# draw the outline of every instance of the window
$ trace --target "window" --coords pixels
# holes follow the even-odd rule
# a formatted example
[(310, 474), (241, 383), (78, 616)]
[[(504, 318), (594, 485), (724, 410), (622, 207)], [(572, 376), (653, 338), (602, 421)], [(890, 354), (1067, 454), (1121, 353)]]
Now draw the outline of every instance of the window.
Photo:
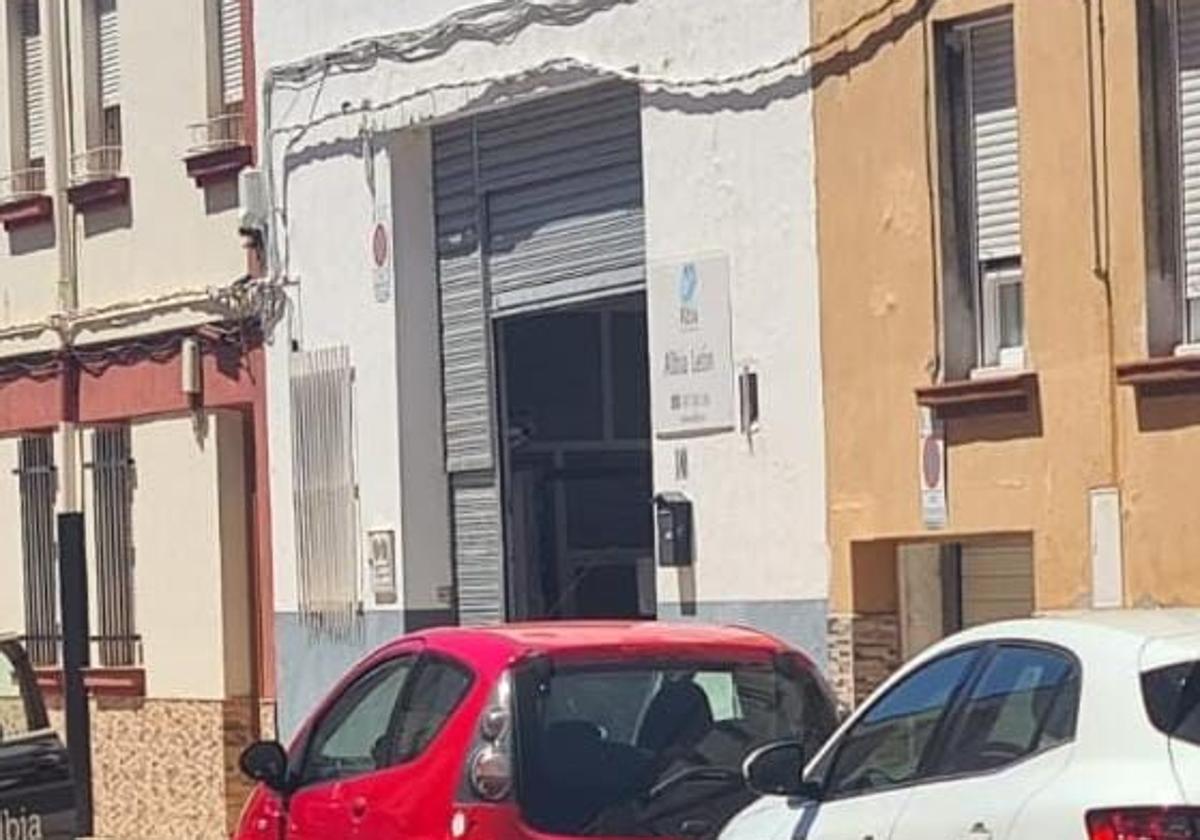
[(115, 178), (121, 169), (122, 130), (120, 33), (117, 0), (82, 0), (86, 12), (84, 36), (85, 40), (86, 150), (72, 158), (71, 179), (75, 183)]
[(942, 284), (948, 323), (944, 337), (948, 378), (962, 378), (981, 368), (1022, 368), (1025, 363), (1025, 326), (1021, 242), (1018, 117), (1012, 17), (958, 24), (945, 30), (941, 50), (943, 178), (951, 184), (942, 211), (947, 273)]
[(471, 674), (462, 667), (435, 658), (425, 658), (419, 666), (411, 690), (407, 692), (401, 715), (392, 762), (399, 763), (409, 761), (421, 754), (434, 739), (467, 692), (472, 680)]
[(348, 347), (342, 346), (292, 354), (290, 369), (293, 483), (298, 583), (301, 616), (311, 628), (334, 635), (346, 634), (353, 621), (358, 601), (359, 548), (354, 455), (353, 374)]
[(747, 754), (759, 745), (785, 738), (803, 739), (808, 750), (815, 750), (835, 727), (831, 701), (804, 665), (736, 662), (666, 663), (632, 660), (616, 664), (561, 664), (546, 678), (531, 669), (517, 673), (518, 796), (524, 817), (540, 831), (590, 836), (677, 836), (679, 821), (695, 815), (711, 822), (715, 829), (750, 801), (738, 771)]
[(927, 664), (895, 686), (869, 709), (845, 735), (835, 752), (831, 769), (826, 777), (826, 791), (830, 796), (869, 792), (914, 781), (923, 772), (926, 755), (933, 736), (957, 692), (969, 673), (979, 654), (976, 649), (966, 649)]
[(392, 732), (399, 700), (414, 663), (414, 657), (401, 657), (381, 664), (351, 684), (335, 702), (315, 728), (306, 754), (301, 782), (307, 784), (337, 780), (372, 772), (389, 766), (391, 759)]
[(33, 663), (38, 666), (51, 666), (57, 663), (57, 597), (55, 534), (55, 498), (57, 489), (54, 456), (53, 438), (48, 434), (23, 437), (19, 442), (17, 479), (19, 488), (21, 519), (21, 538), (25, 594), (25, 624), (28, 652)]
[(243, 76), (241, 0), (218, 0), (220, 85), (222, 105), (227, 109), (240, 109), (243, 101)]
[(951, 774), (986, 771), (1004, 766), (1041, 750), (1066, 742), (1073, 737), (1080, 678), (1073, 660), (1064, 654), (1048, 650), (1022, 647), (1002, 647), (995, 654), (974, 686), (947, 746), (940, 771)]
[(243, 79), (242, 0), (206, 0), (206, 22), (208, 49), (208, 111), (206, 121), (191, 126), (194, 133), (193, 150), (202, 153), (244, 144), (243, 107)]
[(130, 430), (128, 426), (115, 426), (95, 429), (92, 440), (92, 469), (94, 508), (91, 524), (95, 550), (97, 606), (100, 664), (109, 667), (124, 667), (138, 665), (138, 641), (135, 633), (134, 610), (134, 551), (132, 529), (132, 510), (134, 483), (134, 463), (132, 458)]
[(16, 140), (21, 153), (17, 157), (15, 169), (25, 172), (25, 179), (40, 179), (41, 183), (24, 185), (24, 189), (31, 191), (44, 188), (44, 162), (46, 150), (46, 126), (44, 54), (38, 0), (21, 0), (16, 6), (18, 18), (15, 27), (18, 37), (20, 92), (21, 119), (16, 121), (21, 131)]
[(1147, 712), (1153, 724), (1159, 731), (1188, 742), (1200, 746), (1200, 659), (1154, 670), (1143, 674), (1141, 682), (1143, 697)]
[(98, 64), (97, 74), (101, 115), (101, 143), (106, 146), (119, 146), (121, 142), (120, 97), (120, 45), (117, 10), (117, 0), (95, 0), (98, 46), (97, 50)]
[(1200, 0), (1143, 0), (1141, 63), (1148, 172), (1147, 209), (1151, 260), (1147, 280), (1150, 353), (1166, 353), (1179, 343), (1200, 343)]
[(0, 744), (17, 739), (48, 728), (39, 692), (27, 659), (19, 646), (11, 643), (0, 644)]

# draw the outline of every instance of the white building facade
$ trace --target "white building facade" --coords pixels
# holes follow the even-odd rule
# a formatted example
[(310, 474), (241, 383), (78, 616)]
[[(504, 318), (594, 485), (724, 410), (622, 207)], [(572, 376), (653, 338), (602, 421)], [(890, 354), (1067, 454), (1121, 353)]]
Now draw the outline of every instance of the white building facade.
[(433, 623), (574, 617), (696, 619), (758, 626), (825, 660), (827, 569), (824, 444), (809, 80), (802, 57), (810, 20), (806, 0), (758, 0), (751, 9), (717, 0), (565, 0), (471, 8), (468, 4), (259, 0), (255, 18), (264, 171), (273, 208), (269, 238), (273, 277), (287, 285), (290, 307), (267, 345), (279, 726), (285, 736), (351, 661), (384, 639)]

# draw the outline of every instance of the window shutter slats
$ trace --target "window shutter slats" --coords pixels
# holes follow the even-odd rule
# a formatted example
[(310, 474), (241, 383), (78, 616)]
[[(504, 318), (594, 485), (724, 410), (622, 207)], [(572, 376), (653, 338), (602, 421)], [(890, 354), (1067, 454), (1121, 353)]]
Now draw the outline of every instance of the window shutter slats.
[(971, 138), (974, 148), (974, 184), (976, 215), (977, 254), (980, 261), (1020, 256), (1020, 238), (1019, 154), (1013, 31), (1011, 21), (1005, 20), (973, 27), (969, 31), (971, 122)]
[(226, 106), (243, 102), (243, 90), (242, 41), (240, 0), (220, 0), (219, 11), (220, 24), (219, 29), (222, 101)]
[(119, 32), (116, 0), (96, 0), (99, 49), (99, 89), (102, 108), (108, 108), (119, 104), (120, 96), (120, 75)]
[(1200, 3), (1195, 0), (1180, 0), (1178, 7), (1178, 41), (1180, 164), (1182, 203), (1182, 239), (1184, 276), (1187, 298), (1200, 298)]
[(27, 158), (29, 162), (44, 159), (46, 142), (45, 89), (43, 44), (41, 35), (38, 0), (25, 0), (22, 4), (22, 60)]

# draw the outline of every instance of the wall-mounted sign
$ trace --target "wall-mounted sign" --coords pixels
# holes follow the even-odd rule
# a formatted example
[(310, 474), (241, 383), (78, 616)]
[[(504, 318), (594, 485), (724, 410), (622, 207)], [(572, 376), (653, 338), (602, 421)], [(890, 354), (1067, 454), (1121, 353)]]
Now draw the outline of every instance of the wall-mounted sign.
[(376, 604), (395, 604), (398, 599), (395, 550), (395, 534), (392, 530), (377, 529), (368, 531), (368, 543), (371, 585)]
[(678, 437), (735, 429), (734, 374), (733, 368), (728, 258), (719, 256), (652, 266), (650, 272), (650, 350), (655, 434), (660, 437)]
[(372, 270), (372, 283), (374, 298), (378, 303), (386, 303), (390, 299), (393, 273), (392, 240), (390, 217), (390, 207), (384, 205), (376, 208), (375, 217), (370, 236), (369, 246)]
[(947, 525), (946, 456), (944, 426), (928, 408), (921, 408), (919, 422), (919, 462), (922, 520), (925, 527), (933, 529), (943, 528)]

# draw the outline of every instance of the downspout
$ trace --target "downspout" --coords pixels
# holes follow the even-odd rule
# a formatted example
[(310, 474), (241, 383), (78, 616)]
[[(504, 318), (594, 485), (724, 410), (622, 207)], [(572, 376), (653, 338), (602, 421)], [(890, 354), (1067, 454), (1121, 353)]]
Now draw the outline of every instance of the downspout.
[[(71, 107), (69, 85), (64, 66), (70, 47), (65, 41), (66, 24), (61, 0), (46, 2), (48, 58), (51, 92), (51, 121), (50, 172), (53, 185), (54, 217), (58, 276), (57, 290), (59, 317), (68, 320), (78, 309), (78, 269), (76, 255), (76, 236), (74, 212), (68, 199), (69, 167), (72, 141), (68, 116)], [(68, 351), (71, 343), (70, 331), (60, 328), (62, 363), (63, 412), (61, 427), (63, 440), (61, 473), (62, 509), (67, 513), (81, 510), (80, 434), (77, 425), (77, 375)]]

